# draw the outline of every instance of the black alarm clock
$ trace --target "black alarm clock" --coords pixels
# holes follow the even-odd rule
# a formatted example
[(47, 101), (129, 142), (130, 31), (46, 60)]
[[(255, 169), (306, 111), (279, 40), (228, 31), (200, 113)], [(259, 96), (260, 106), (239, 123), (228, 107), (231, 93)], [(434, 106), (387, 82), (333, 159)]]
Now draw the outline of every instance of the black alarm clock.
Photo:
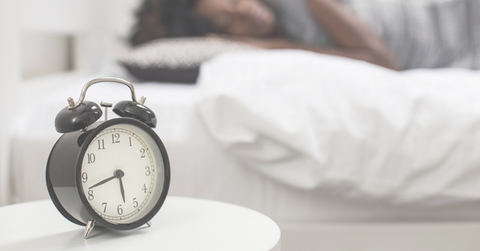
[[(83, 87), (79, 100), (75, 103), (72, 98), (68, 98), (69, 105), (58, 114), (55, 120), (55, 127), (58, 132), (63, 134), (58, 140), (51, 151), (46, 168), (46, 183), (51, 200), (62, 215), (71, 222), (85, 227), (84, 238), (88, 238), (94, 226), (100, 226), (115, 230), (129, 230), (145, 225), (151, 226), (150, 221), (163, 205), (168, 192), (170, 180), (170, 168), (167, 152), (162, 142), (153, 129), (157, 121), (154, 113), (144, 105), (145, 96), (137, 102), (133, 85), (125, 80), (117, 78), (98, 78), (89, 82)], [(102, 121), (97, 121), (103, 114), (102, 110), (96, 103), (84, 100), (88, 88), (92, 85), (100, 82), (114, 82), (128, 86), (131, 92), (132, 100), (118, 102), (112, 110), (120, 117)], [(101, 106), (105, 107), (105, 114), (112, 103), (102, 102)]]

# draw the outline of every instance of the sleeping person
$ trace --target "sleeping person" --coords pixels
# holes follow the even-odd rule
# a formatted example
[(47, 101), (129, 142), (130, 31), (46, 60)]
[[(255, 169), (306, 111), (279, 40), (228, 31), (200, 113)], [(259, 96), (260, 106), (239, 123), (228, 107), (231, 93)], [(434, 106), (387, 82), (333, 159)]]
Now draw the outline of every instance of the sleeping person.
[(153, 39), (165, 37), (210, 36), (238, 41), (269, 49), (299, 49), (362, 60), (388, 68), (398, 70), (420, 68), (461, 67), (475, 69), (480, 69), (480, 4), (479, 0), (419, 0), (415, 1), (401, 0), (386, 1), (382, 0), (144, 0), (137, 14), (137, 22), (130, 40), (134, 46)]

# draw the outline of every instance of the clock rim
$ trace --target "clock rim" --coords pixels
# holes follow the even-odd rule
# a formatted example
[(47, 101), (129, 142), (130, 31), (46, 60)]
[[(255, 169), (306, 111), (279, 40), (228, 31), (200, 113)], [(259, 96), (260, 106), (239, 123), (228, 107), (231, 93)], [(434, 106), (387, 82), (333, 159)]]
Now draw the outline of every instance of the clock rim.
[[(128, 230), (140, 227), (152, 219), (158, 212), (166, 199), (168, 193), (170, 180), (170, 166), (167, 152), (163, 143), (155, 131), (143, 122), (131, 118), (127, 118), (115, 118), (103, 122), (88, 132), (88, 134), (83, 142), (78, 155), (75, 168), (75, 178), (77, 191), (82, 204), (90, 216), (98, 223), (103, 226), (118, 230)], [(164, 171), (164, 178), (163, 187), (160, 196), (151, 210), (143, 217), (131, 223), (114, 223), (106, 220), (96, 213), (84, 195), (84, 191), (81, 182), (81, 175), (83, 159), (84, 156), (88, 147), (94, 138), (102, 131), (107, 128), (117, 124), (129, 124), (138, 127), (146, 132), (154, 141), (159, 148), (163, 163)]]

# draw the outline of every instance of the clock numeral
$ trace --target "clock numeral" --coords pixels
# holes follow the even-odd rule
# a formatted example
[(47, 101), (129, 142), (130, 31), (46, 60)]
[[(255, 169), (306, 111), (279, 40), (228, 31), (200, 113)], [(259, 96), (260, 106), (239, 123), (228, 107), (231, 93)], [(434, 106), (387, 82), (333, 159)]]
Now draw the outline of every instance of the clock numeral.
[(145, 154), (146, 150), (143, 148), (140, 149), (141, 157), (141, 158), (145, 158)]
[(103, 212), (106, 213), (107, 205), (107, 203), (105, 202), (101, 204), (103, 205), (101, 206), (104, 206), (104, 208)]
[(119, 133), (115, 133), (113, 134), (112, 135), (112, 144), (119, 143), (120, 143), (120, 135)]
[(104, 139), (100, 140), (97, 140), (98, 146), (98, 150), (102, 150), (105, 149), (104, 140)]
[(82, 183), (86, 183), (88, 180), (88, 174), (85, 172), (83, 172), (81, 178), (82, 176)]
[(145, 173), (146, 176), (150, 176), (151, 174), (150, 168), (151, 167), (147, 166), (145, 168), (146, 172)]
[(137, 208), (139, 204), (138, 203), (136, 200), (136, 198), (133, 198), (133, 207), (136, 208)]
[(142, 190), (145, 192), (143, 193), (147, 193), (147, 191), (146, 184), (145, 183), (143, 187), (142, 188)]
[(122, 215), (123, 213), (122, 205), (120, 203), (117, 207), (117, 211), (118, 215)]
[(132, 145), (132, 141), (130, 136), (129, 138), (129, 145), (131, 148)]
[(94, 191), (90, 190), (88, 192), (88, 200), (92, 201), (94, 198), (93, 192)]
[(88, 165), (89, 164), (95, 163), (95, 156), (92, 152), (91, 154), (87, 154)]

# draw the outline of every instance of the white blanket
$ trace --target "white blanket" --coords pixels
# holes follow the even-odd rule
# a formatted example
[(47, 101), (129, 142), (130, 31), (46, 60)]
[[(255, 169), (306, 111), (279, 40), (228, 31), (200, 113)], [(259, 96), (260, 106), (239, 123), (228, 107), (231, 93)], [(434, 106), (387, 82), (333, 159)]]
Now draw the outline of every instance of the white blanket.
[(210, 61), (202, 66), (199, 82), (201, 93), (198, 99), (198, 110), (210, 133), (232, 157), (241, 161), (244, 165), (278, 181), (303, 190), (327, 189), (350, 198), (373, 199), (387, 199), (395, 203), (406, 203), (419, 202), (428, 205), (480, 200), (480, 72), (459, 69), (423, 70), (396, 72), (359, 61), (299, 51), (281, 50), (225, 54)]

